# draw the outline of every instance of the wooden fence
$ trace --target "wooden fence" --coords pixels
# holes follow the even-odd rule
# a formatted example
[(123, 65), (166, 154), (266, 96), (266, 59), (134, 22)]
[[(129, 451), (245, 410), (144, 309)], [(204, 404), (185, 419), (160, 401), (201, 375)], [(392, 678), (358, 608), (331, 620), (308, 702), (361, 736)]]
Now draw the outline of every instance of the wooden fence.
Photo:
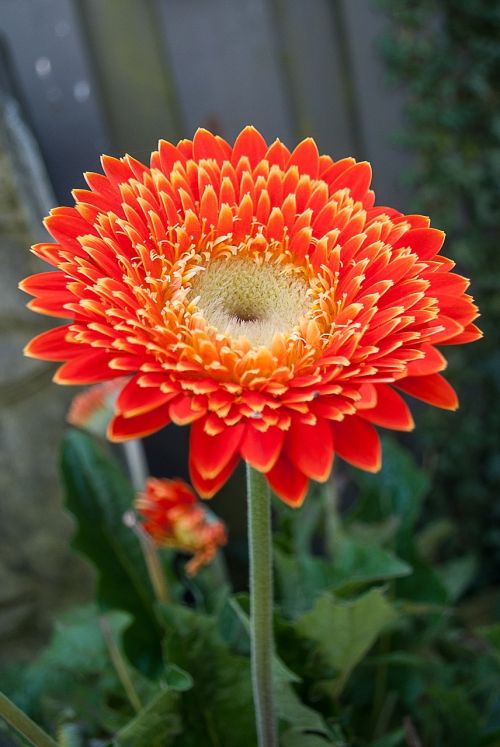
[(128, 153), (145, 158), (160, 136), (174, 139), (191, 134), (200, 124), (214, 129), (230, 139), (247, 123), (254, 123), (270, 140), (278, 136), (289, 144), (306, 135), (314, 135), (322, 151), (336, 156), (353, 155), (373, 161), (376, 187), (383, 201), (401, 202), (399, 177), (404, 164), (404, 155), (396, 149), (394, 137), (401, 124), (399, 95), (389, 88), (377, 45), (384, 21), (373, 0), (0, 0), (0, 41), (15, 90), (40, 146), (58, 198), (68, 200), (68, 189), (81, 179), (81, 172), (95, 166), (99, 152)]

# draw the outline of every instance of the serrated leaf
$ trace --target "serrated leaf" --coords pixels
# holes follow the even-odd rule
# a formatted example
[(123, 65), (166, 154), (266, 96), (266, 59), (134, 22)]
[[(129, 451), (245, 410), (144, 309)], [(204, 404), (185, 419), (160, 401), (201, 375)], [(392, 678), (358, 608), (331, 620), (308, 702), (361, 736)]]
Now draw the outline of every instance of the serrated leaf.
[(178, 712), (179, 694), (172, 690), (166, 690), (161, 692), (128, 724), (118, 733), (113, 742), (114, 747), (152, 747), (168, 747), (178, 743), (177, 737), (183, 734), (183, 726)]
[(347, 601), (340, 599), (330, 592), (323, 593), (316, 602), (312, 610), (296, 620), (293, 626), (301, 636), (316, 644), (318, 651), (328, 665), (337, 671), (334, 688), (335, 694), (339, 693), (352, 670), (368, 651), (384, 629), (397, 618), (397, 614), (380, 589), (373, 589), (356, 599)]
[(160, 630), (155, 618), (153, 593), (139, 542), (131, 530), (123, 524), (123, 514), (133, 505), (134, 491), (116, 463), (110, 459), (90, 436), (71, 428), (66, 434), (62, 446), (62, 471), (67, 506), (77, 521), (77, 530), (73, 539), (73, 546), (94, 564), (98, 573), (97, 600), (102, 610), (119, 609), (130, 613), (132, 621), (124, 636), (124, 647), (127, 654), (136, 667), (145, 671), (153, 671), (160, 661)]
[(183, 734), (183, 747), (197, 747), (202, 744), (225, 747), (233, 744), (236, 734), (238, 747), (255, 747), (256, 741), (251, 684), (250, 663), (249, 659), (233, 653), (220, 635), (216, 618), (176, 605), (161, 605), (159, 612), (167, 631), (165, 643), (165, 660), (190, 674), (193, 680), (193, 687), (179, 694), (179, 705), (182, 722), (190, 727)]
[(377, 545), (358, 542), (339, 534), (335, 550), (335, 555), (332, 561), (310, 556), (298, 557), (287, 555), (279, 550), (275, 550), (275, 559), (278, 587), (282, 597), (285, 612), (292, 616), (302, 613), (310, 608), (319, 594), (328, 589), (341, 594), (354, 591), (369, 584), (403, 577), (411, 573), (411, 566)]

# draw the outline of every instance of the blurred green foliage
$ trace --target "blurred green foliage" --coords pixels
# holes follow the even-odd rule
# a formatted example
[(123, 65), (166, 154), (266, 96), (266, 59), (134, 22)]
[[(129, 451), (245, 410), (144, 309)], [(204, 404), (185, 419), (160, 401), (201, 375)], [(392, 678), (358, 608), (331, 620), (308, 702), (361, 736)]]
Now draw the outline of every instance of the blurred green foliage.
[[(479, 594), (471, 587), (477, 568), (475, 554), (442, 552), (459, 527), (451, 520), (420, 523), (430, 490), (429, 480), (406, 450), (389, 438), (384, 443), (384, 469), (377, 476), (350, 470), (348, 486), (356, 485), (357, 496), (348, 510), (339, 510), (341, 476), (311, 493), (300, 510), (291, 509), (278, 500), (273, 500), (276, 592), (274, 673), (281, 747), (406, 747), (420, 744), (440, 747), (500, 747), (500, 656), (499, 593)], [(197, 747), (201, 745), (255, 747), (255, 733), (250, 674), (249, 601), (247, 593), (233, 594), (222, 564), (213, 564), (188, 583), (172, 550), (163, 557), (172, 600), (167, 604), (151, 601), (148, 576), (140, 557), (132, 568), (116, 559), (135, 557), (133, 532), (125, 533), (121, 516), (134, 497), (124, 475), (98, 442), (83, 433), (70, 430), (63, 445), (63, 472), (67, 504), (76, 519), (76, 546), (97, 568), (100, 580), (96, 603), (68, 614), (57, 624), (52, 640), (36, 661), (2, 673), (2, 688), (23, 709), (68, 747)], [(138, 655), (141, 638), (149, 636), (148, 651), (158, 651), (156, 666), (144, 668), (144, 658)], [(154, 622), (137, 600), (144, 593), (154, 609)], [(96, 528), (94, 544), (85, 538), (90, 517)], [(121, 670), (108, 642), (111, 636), (121, 657)], [(121, 593), (113, 591), (113, 573)]]
[(411, 180), (416, 198), (413, 208), (431, 216), (433, 225), (444, 229), (448, 237), (444, 252), (458, 263), (457, 271), (472, 279), (471, 290), (480, 307), (484, 340), (450, 352), (449, 377), (459, 392), (462, 409), (451, 417), (429, 409), (418, 416), (417, 442), (432, 476), (431, 507), (457, 521), (458, 532), (454, 538), (454, 547), (479, 552), (481, 572), (477, 582), (484, 586), (500, 579), (500, 407), (500, 350), (498, 333), (500, 319), (500, 3), (496, 0), (376, 0), (376, 5), (387, 13), (388, 30), (381, 42), (390, 78), (403, 89), (406, 101), (407, 127), (401, 137), (415, 157)]

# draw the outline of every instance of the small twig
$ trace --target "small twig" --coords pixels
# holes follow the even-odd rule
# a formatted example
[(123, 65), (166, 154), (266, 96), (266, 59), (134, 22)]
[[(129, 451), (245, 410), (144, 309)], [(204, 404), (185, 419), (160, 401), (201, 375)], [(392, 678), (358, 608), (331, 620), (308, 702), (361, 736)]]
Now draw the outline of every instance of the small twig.
[(142, 709), (142, 704), (129, 673), (128, 667), (114, 638), (112, 629), (106, 617), (102, 615), (99, 619), (99, 623), (104, 640), (106, 644), (111, 661), (115, 669), (117, 675), (130, 702), (135, 711), (138, 712)]
[(405, 739), (408, 747), (423, 747), (423, 744), (417, 732), (414, 724), (410, 716), (406, 716), (403, 720), (403, 723), (405, 735)]
[(130, 510), (125, 513), (123, 517), (123, 523), (133, 531), (139, 540), (153, 589), (159, 602), (166, 603), (170, 601), (170, 596), (167, 584), (161, 563), (155, 544), (139, 522), (134, 511)]

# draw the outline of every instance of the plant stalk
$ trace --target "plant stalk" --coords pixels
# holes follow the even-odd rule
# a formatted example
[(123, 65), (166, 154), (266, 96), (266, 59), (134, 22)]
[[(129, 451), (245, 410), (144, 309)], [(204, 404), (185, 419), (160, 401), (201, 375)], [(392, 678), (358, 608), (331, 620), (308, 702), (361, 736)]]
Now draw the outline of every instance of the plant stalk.
[(131, 482), (135, 490), (139, 491), (143, 490), (148, 474), (148, 467), (143, 445), (139, 438), (123, 442), (123, 447), (128, 469)]
[(57, 747), (57, 743), (8, 698), (4, 694), (0, 692), (0, 716), (35, 747)]
[(274, 703), (272, 668), (274, 650), (273, 635), (273, 584), (272, 561), (271, 507), (269, 486), (264, 476), (247, 464), (248, 532), (250, 576), (250, 611), (252, 674), (253, 694), (259, 747), (277, 747), (277, 728)]
[(142, 704), (132, 681), (128, 667), (114, 638), (112, 629), (106, 617), (102, 615), (99, 619), (99, 623), (104, 640), (112, 663), (119, 679), (130, 702), (136, 713), (142, 709)]
[(146, 564), (150, 580), (157, 600), (161, 603), (168, 603), (170, 600), (169, 590), (159, 555), (156, 546), (151, 538), (144, 529), (138, 520), (134, 511), (131, 510), (126, 512), (123, 518), (123, 522), (134, 532), (139, 541)]

